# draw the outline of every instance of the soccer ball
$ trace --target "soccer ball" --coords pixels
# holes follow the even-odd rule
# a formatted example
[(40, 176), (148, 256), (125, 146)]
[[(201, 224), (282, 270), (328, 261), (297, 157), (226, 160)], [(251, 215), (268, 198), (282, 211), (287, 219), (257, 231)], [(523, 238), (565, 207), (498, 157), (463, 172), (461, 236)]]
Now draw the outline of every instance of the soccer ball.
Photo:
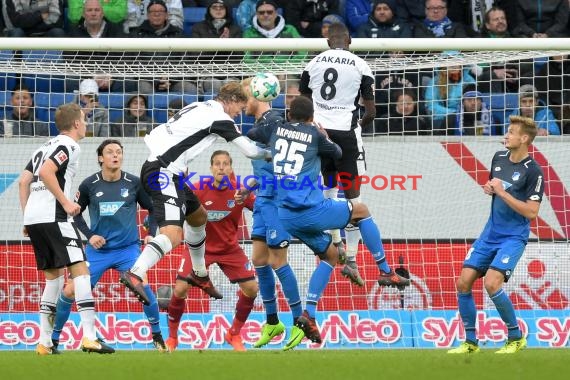
[(265, 102), (269, 102), (277, 98), (280, 92), (280, 84), (278, 78), (274, 75), (270, 73), (259, 73), (251, 80), (251, 93), (257, 100)]
[(164, 286), (160, 286), (157, 290), (157, 301), (158, 305), (161, 310), (167, 310), (172, 296), (172, 287), (168, 285), (162, 285)]

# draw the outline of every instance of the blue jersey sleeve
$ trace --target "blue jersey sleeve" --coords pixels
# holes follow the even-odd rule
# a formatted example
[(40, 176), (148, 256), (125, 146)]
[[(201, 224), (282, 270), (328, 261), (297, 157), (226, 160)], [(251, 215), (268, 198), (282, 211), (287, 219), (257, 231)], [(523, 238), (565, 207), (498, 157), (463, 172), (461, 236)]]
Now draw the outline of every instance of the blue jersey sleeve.
[(274, 129), (270, 124), (265, 123), (248, 130), (247, 137), (254, 141), (259, 142), (263, 144), (268, 145), (272, 134)]
[(336, 160), (340, 159), (342, 156), (342, 151), (340, 147), (319, 131), (318, 135), (319, 137), (318, 154), (322, 157), (329, 157)]

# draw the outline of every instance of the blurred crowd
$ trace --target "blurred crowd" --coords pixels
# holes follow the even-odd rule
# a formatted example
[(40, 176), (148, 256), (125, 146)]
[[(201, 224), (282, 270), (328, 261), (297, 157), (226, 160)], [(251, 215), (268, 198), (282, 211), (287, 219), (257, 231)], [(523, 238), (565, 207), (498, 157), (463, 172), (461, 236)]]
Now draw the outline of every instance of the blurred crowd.
[[(218, 0), (193, 1), (188, 0), (2, 0), (0, 12), (0, 33), (7, 37), (164, 38), (326, 38), (329, 24), (345, 23), (354, 38), (538, 38), (568, 37), (570, 33), (568, 22), (570, 0), (465, 0)], [(364, 134), (387, 135), (501, 135), (510, 114), (534, 117), (541, 135), (570, 134), (570, 83), (567, 78), (570, 65), (567, 56), (554, 56), (539, 60), (530, 59), (493, 64), (447, 66), (436, 69), (376, 72), (377, 115), (374, 124), (363, 126)], [(66, 77), (62, 92), (74, 92), (92, 121), (92, 134), (98, 136), (137, 136), (151, 129), (157, 123), (149, 109), (149, 98), (158, 93), (194, 94), (202, 96), (214, 93), (230, 78), (223, 76), (200, 81), (169, 77), (116, 80), (103, 74), (90, 78)], [(46, 135), (50, 133), (49, 120), (41, 120), (34, 111), (34, 88), (21, 80), (3, 90), (8, 93), (0, 135)], [(109, 92), (127, 93), (122, 117), (110, 120), (108, 110), (98, 102), (99, 94)], [(310, 53), (303, 51), (280, 55), (252, 51), (238, 57), (244, 61), (271, 61), (306, 60)], [(407, 53), (370, 52), (367, 58), (402, 55)], [(284, 83), (285, 97), (295, 93), (293, 79)], [(215, 59), (216, 53), (211, 53), (200, 58)], [(460, 52), (444, 52), (445, 55), (460, 55)], [(154, 59), (150, 56), (138, 59)]]

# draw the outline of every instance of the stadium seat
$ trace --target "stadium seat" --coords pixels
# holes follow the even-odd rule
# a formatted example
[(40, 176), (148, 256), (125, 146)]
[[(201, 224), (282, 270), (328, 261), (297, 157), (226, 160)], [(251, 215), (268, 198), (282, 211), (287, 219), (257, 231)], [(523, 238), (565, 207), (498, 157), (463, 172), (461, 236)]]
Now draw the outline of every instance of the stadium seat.
[(202, 7), (187, 7), (183, 9), (184, 17), (184, 36), (190, 37), (192, 33), (192, 25), (205, 19), (206, 9), (208, 8)]
[(58, 50), (22, 50), (22, 58), (24, 61), (31, 62), (47, 63), (52, 62), (62, 62), (62, 51)]
[(283, 94), (281, 94), (271, 102), (272, 107), (278, 109), (282, 109), (283, 111), (286, 107), (285, 106), (285, 94), (281, 93)]

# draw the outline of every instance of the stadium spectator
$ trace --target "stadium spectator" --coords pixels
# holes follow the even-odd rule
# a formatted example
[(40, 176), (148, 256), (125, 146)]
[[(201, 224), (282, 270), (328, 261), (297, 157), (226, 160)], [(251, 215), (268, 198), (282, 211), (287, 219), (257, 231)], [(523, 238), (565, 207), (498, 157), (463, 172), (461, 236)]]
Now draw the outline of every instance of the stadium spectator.
[(493, 131), (493, 125), (492, 114), (481, 92), (476, 91), (476, 85), (466, 85), (464, 90), (460, 108), (456, 116), (455, 127), (453, 130), (448, 131), (448, 134), (463, 135), (491, 135)]
[(449, 5), (448, 15), (451, 20), (463, 24), (466, 28), (467, 34), (471, 37), (475, 37), (479, 36), (484, 28), (486, 15), (494, 6), (505, 10), (508, 16), (508, 25), (514, 25), (516, 22), (516, 6), (517, 0), (450, 0)]
[(90, 274), (87, 264), (82, 240), (74, 223), (69, 218), (79, 214), (81, 206), (71, 199), (71, 183), (77, 171), (80, 152), (78, 141), (84, 138), (86, 130), (85, 116), (77, 104), (65, 104), (58, 107), (55, 114), (56, 126), (60, 134), (35, 150), (19, 179), (19, 197), (23, 215), (24, 235), (29, 237), (34, 250), (37, 267), (45, 275), (45, 285), (39, 301), (39, 340), (35, 350), (38, 355), (51, 355), (59, 353), (53, 344), (51, 338), (56, 310), (56, 303), (65, 281), (64, 266), (70, 272), (75, 289), (77, 310), (80, 317), (83, 336), (81, 340), (81, 348), (84, 352), (113, 353), (114, 349), (96, 340), (95, 319), (95, 304), (90, 283)]
[(489, 9), (485, 14), (484, 19), (484, 23), (480, 30), (480, 36), (487, 38), (505, 38), (512, 37), (509, 31), (509, 25), (506, 13), (504, 9), (499, 7), (494, 6)]
[(90, 38), (113, 38), (128, 37), (123, 33), (122, 26), (119, 24), (113, 23), (105, 19), (102, 6), (99, 0), (85, 0), (83, 14), (83, 16), (76, 25), (71, 25), (69, 28), (69, 34), (71, 37)]
[(252, 26), (252, 20), (255, 15), (256, 4), (257, 0), (242, 0), (237, 8), (236, 13), (236, 22), (243, 32), (244, 31)]
[[(242, 32), (240, 28), (233, 20), (231, 8), (226, 4), (226, 0), (210, 0), (205, 16), (205, 20), (197, 23), (192, 27), (192, 38), (241, 38)], [(205, 77), (200, 81), (199, 89), (205, 93), (217, 93), (223, 84), (229, 81), (236, 80), (236, 78), (220, 77)], [(230, 52), (211, 52), (213, 53), (202, 52), (199, 56), (200, 61), (213, 62), (224, 62), (228, 60), (240, 60), (244, 57), (242, 53)]]
[(434, 134), (447, 134), (446, 129), (454, 125), (448, 125), (450, 120), (453, 121), (453, 117), (460, 109), (464, 85), (471, 83), (475, 83), (475, 79), (470, 75), (468, 69), (464, 69), (460, 66), (450, 66), (438, 70), (436, 75), (429, 81), (425, 91), (425, 104), (427, 113), (431, 115), (433, 119)]
[[(101, 3), (105, 19), (113, 23), (121, 24), (126, 20), (127, 14), (127, 0), (103, 0)], [(67, 0), (67, 19), (72, 24), (78, 24), (84, 13), (84, 6), (85, 0)]]
[[(389, 106), (393, 105), (393, 100), (392, 91), (404, 88), (414, 93), (413, 99), (418, 102), (421, 96), (420, 86), (422, 83), (422, 75), (418, 69), (408, 69), (404, 70), (391, 70), (382, 72), (378, 72), (375, 76), (375, 93), (376, 115), (384, 115), (389, 113)], [(425, 108), (422, 101), (418, 105), (418, 113), (423, 114)], [(390, 57), (398, 57), (399, 53), (391, 52)]]
[(550, 37), (568, 37), (567, 25), (569, 17), (569, 5), (568, 0), (518, 0), (517, 7), (517, 22), (513, 30), (513, 36), (518, 37), (547, 38)]
[[(218, 150), (212, 153), (210, 171), (213, 178), (209, 186), (199, 183), (194, 184), (194, 192), (203, 206), (209, 213), (224, 214), (221, 218), (209, 219), (206, 225), (206, 267), (216, 263), (231, 283), (238, 283), (240, 290), (235, 309), (236, 313), (231, 326), (224, 336), (225, 341), (232, 346), (235, 351), (246, 351), (240, 332), (253, 308), (255, 299), (259, 289), (255, 276), (255, 272), (251, 263), (238, 242), (239, 225), (243, 223), (243, 210), (246, 208), (253, 211), (255, 196), (251, 193), (242, 202), (238, 202), (234, 199), (237, 184), (231, 179), (235, 175), (232, 166), (232, 159), (228, 151)], [(187, 250), (183, 250), (183, 263), (177, 272), (176, 284), (168, 308), (168, 315), (169, 337), (166, 342), (169, 351), (174, 351), (178, 343), (177, 332), (180, 320), (185, 307), (185, 302), (189, 286), (193, 282), (187, 280), (193, 271), (192, 261)]]
[(420, 115), (418, 111), (418, 104), (416, 98), (417, 92), (407, 88), (402, 88), (391, 91), (391, 99), (389, 113), (380, 114), (380, 118), (375, 119), (373, 131), (370, 127), (364, 130), (363, 134), (370, 135), (415, 135), (432, 135), (431, 120), (427, 117)]
[[(131, 36), (139, 38), (184, 38), (183, 30), (177, 26), (172, 24), (169, 17), (169, 12), (165, 0), (150, 0), (146, 14), (147, 18), (140, 26), (131, 31)], [(151, 94), (154, 92), (181, 92), (195, 94), (197, 93), (197, 87), (195, 82), (181, 79), (179, 78), (157, 77), (152, 81), (141, 79), (139, 82), (139, 92), (145, 94)], [(182, 60), (183, 54), (171, 53), (168, 58), (159, 53), (152, 52), (143, 53), (139, 60), (158, 61), (168, 60), (174, 62)]]
[(524, 252), (530, 233), (530, 222), (537, 217), (544, 192), (544, 174), (540, 166), (529, 154), (529, 149), (538, 131), (532, 119), (521, 117), (512, 117), (504, 141), (505, 150), (497, 151), (492, 159), (489, 179), (483, 186), (484, 194), (491, 196), (491, 213), (483, 230), (466, 254), (459, 277), (456, 282), (458, 310), (464, 327), (465, 340), (459, 347), (449, 350), (448, 354), (472, 354), (480, 351), (478, 336), (481, 332), (477, 325), (477, 308), (472, 290), (476, 279), (483, 278), (484, 289), (495, 306), (507, 332), (507, 339), (504, 346), (496, 354), (513, 354), (526, 347), (527, 341), (519, 326), (513, 304), (503, 286), (515, 271), (517, 264)]
[(321, 34), (320, 36), (324, 38), (328, 38), (328, 32), (330, 25), (334, 23), (338, 23), (345, 24), (344, 20), (341, 16), (334, 14), (330, 14), (326, 16), (322, 19), (321, 26)]
[(4, 0), (2, 3), (4, 20), (6, 37), (65, 37), (66, 35), (63, 29), (64, 18), (63, 15), (63, 2), (60, 0), (46, 0), (41, 2), (30, 0)]
[(171, 100), (168, 105), (168, 109), (167, 114), (168, 112), (168, 120), (172, 117), (179, 111), (187, 105), (187, 101), (186, 103), (183, 98), (177, 98), (172, 100)]
[[(80, 207), (80, 212), (74, 216), (74, 223), (88, 241), (85, 248), (90, 273), (91, 287), (95, 288), (102, 275), (110, 270), (125, 271), (132, 265), (140, 253), (140, 236), (137, 222), (138, 206), (151, 211), (153, 206), (150, 198), (143, 189), (139, 178), (123, 170), (123, 147), (120, 141), (106, 138), (97, 148), (97, 159), (100, 169), (83, 180), (79, 186), (75, 201)], [(58, 298), (52, 340), (54, 347), (58, 347), (63, 328), (68, 320), (75, 297), (75, 288), (72, 281), (68, 281)], [(152, 300), (151, 304), (143, 309), (149, 323), (153, 346), (161, 352), (166, 351), (159, 324), (160, 318), (158, 303), (148, 282), (145, 286), (145, 291)], [(89, 207), (89, 226), (82, 214)], [(143, 238), (146, 245), (152, 239), (152, 233)], [(150, 231), (156, 231), (157, 227), (150, 219)], [(110, 213), (110, 204), (114, 207)]]
[(50, 130), (49, 123), (44, 121), (38, 120), (34, 112), (34, 107), (33, 96), (28, 87), (23, 84), (19, 84), (12, 90), (11, 101), (12, 111), (5, 116), (3, 123), (0, 123), (0, 136), (8, 137), (15, 136), (27, 136), (31, 137), (38, 136), (50, 136)]
[(372, 1), (368, 0), (346, 0), (344, 13), (347, 21), (347, 26), (352, 36), (356, 36), (357, 33), (360, 26), (366, 23), (371, 12), (372, 6)]
[[(300, 38), (301, 36), (294, 26), (285, 23), (285, 19), (277, 13), (277, 3), (273, 0), (259, 0), (256, 4), (256, 13), (252, 20), (252, 26), (245, 30), (243, 34), (243, 38)], [(247, 51), (244, 57), (244, 62), (271, 62), (280, 63), (292, 60), (302, 60), (307, 56), (307, 51), (298, 51), (288, 54), (278, 54)]]
[(412, 37), (412, 31), (410, 26), (405, 22), (398, 18), (396, 11), (395, 0), (375, 0), (373, 6), (372, 11), (366, 23), (362, 24), (359, 28), (357, 33), (357, 37), (362, 38), (408, 38)]
[(521, 116), (532, 119), (536, 123), (537, 131), (537, 135), (541, 136), (552, 135), (560, 135), (560, 128), (551, 109), (546, 106), (542, 105), (538, 97), (538, 93), (535, 87), (531, 84), (521, 85), (519, 92), (519, 108), (512, 111), (508, 116)]
[(92, 79), (86, 79), (80, 82), (79, 89), (75, 98), (76, 103), (80, 104), (82, 110), (85, 115), (87, 122), (87, 129), (86, 136), (89, 137), (93, 136), (98, 137), (109, 137), (109, 114), (108, 110), (100, 105), (99, 100), (99, 90), (96, 82)]
[(467, 37), (465, 29), (462, 24), (451, 21), (447, 15), (447, 0), (425, 0), (425, 8), (426, 18), (421, 22), (417, 22), (414, 26), (414, 37), (423, 38), (463, 38)]
[(167, 7), (169, 24), (183, 30), (184, 26), (184, 14), (181, 0), (128, 0), (128, 12), (127, 19), (124, 24), (125, 32), (130, 33), (134, 29), (140, 26), (148, 17), (147, 13), (151, 5), (158, 2), (160, 3), (164, 2)]
[(111, 136), (118, 137), (129, 137), (144, 136), (152, 130), (155, 123), (151, 116), (149, 116), (147, 106), (148, 101), (146, 96), (139, 94), (128, 97), (126, 104), (124, 114), (119, 118), (113, 121), (111, 125)]
[(284, 16), (288, 23), (294, 26), (300, 34), (302, 36), (306, 38), (316, 38), (321, 37), (321, 31), (322, 21), (324, 17), (330, 14), (338, 14), (338, 0), (289, 0), (284, 10)]
[(533, 79), (535, 87), (538, 91), (538, 98), (553, 111), (563, 130), (563, 135), (570, 135), (570, 63), (568, 54), (557, 56), (549, 57), (548, 63), (541, 68)]

